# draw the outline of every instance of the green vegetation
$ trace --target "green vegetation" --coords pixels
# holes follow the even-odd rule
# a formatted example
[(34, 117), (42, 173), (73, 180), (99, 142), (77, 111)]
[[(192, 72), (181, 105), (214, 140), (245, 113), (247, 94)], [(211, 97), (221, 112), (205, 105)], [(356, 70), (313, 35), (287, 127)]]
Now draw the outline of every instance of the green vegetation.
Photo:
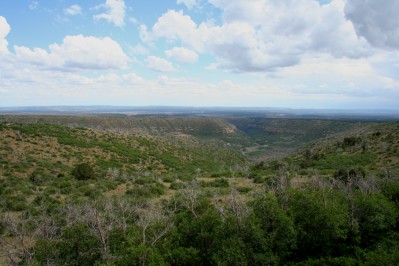
[(86, 163), (81, 163), (77, 165), (76, 165), (72, 172), (72, 174), (76, 179), (81, 180), (86, 180), (94, 178), (95, 173), (93, 167)]
[[(15, 117), (20, 123), (0, 122), (0, 265), (282, 265), (399, 265), (399, 128), (397, 123), (355, 123), (347, 121), (322, 121), (310, 120), (301, 124), (296, 120), (260, 119), (240, 119), (136, 118), (68, 117), (43, 117), (38, 124), (34, 117)], [(274, 148), (283, 152), (277, 156), (267, 156)], [(254, 152), (261, 154), (253, 161), (251, 155), (242, 151)], [(299, 149), (280, 158), (283, 153)]]

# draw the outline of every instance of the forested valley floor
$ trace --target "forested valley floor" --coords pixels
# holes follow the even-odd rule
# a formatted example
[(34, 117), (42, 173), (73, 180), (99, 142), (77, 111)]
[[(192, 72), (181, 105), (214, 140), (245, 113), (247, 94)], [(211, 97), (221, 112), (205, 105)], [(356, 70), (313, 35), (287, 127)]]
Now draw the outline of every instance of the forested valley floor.
[(148, 117), (62, 116), (23, 116), (1, 115), (0, 120), (0, 265), (386, 265), (399, 265), (399, 123), (343, 120), (258, 118), (254, 117), (216, 117), (210, 118)]

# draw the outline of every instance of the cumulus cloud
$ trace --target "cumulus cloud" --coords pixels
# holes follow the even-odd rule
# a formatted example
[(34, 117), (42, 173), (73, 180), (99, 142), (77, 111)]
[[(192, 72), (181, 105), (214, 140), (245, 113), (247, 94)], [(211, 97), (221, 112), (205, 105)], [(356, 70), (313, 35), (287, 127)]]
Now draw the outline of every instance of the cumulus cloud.
[(180, 11), (170, 10), (161, 16), (149, 32), (143, 26), (141, 35), (144, 40), (149, 41), (155, 40), (159, 38), (165, 38), (169, 40), (177, 40), (181, 41), (183, 45), (201, 53), (210, 53), (217, 57), (219, 62), (218, 66), (228, 68), (233, 70), (258, 71), (279, 64), (275, 62), (279, 58), (271, 58), (272, 56), (260, 50), (261, 48), (258, 44), (256, 33), (256, 29), (249, 24), (244, 22), (236, 22), (225, 24), (221, 26), (210, 26), (205, 23), (198, 25), (187, 15)]
[(198, 54), (195, 52), (189, 49), (182, 47), (175, 47), (165, 52), (166, 56), (170, 58), (174, 58), (176, 61), (187, 64), (191, 64), (195, 63), (198, 59)]
[(213, 66), (240, 72), (254, 72), (273, 71), (278, 68), (294, 65), (299, 63), (303, 55), (309, 53), (316, 53), (329, 54), (338, 58), (342, 57), (359, 58), (368, 55), (370, 51), (370, 46), (364, 38), (358, 36), (351, 22), (345, 18), (344, 9), (344, 0), (334, 0), (330, 4), (320, 5), (317, 1), (301, 0), (278, 1), (268, 0), (255, 0), (251, 1), (243, 0), (230, 1), (226, 0), (210, 0), (211, 3), (222, 10), (223, 23), (219, 25), (213, 25), (203, 22), (198, 25), (187, 15), (180, 11), (169, 10), (160, 17), (150, 30), (142, 25), (141, 36), (144, 41), (152, 41), (162, 38), (180, 42), (186, 47), (200, 53), (209, 53), (217, 58), (217, 63)]
[(69, 67), (86, 68), (109, 69), (118, 69), (127, 65), (128, 58), (118, 43), (109, 37), (101, 38), (90, 36), (86, 37), (82, 35), (75, 36), (66, 36), (61, 45), (54, 44), (50, 46), (51, 51), (65, 59), (64, 64)]
[(140, 35), (143, 41), (153, 41), (159, 38), (165, 38), (173, 40), (180, 40), (186, 43), (190, 43), (193, 47), (198, 42), (197, 27), (196, 23), (192, 20), (190, 16), (184, 15), (183, 11), (168, 10), (168, 11), (158, 18), (157, 22), (153, 26), (150, 33), (145, 25), (141, 25), (140, 30)]
[(80, 6), (75, 4), (76, 5), (73, 5), (65, 9), (64, 10), (64, 14), (66, 15), (73, 16), (82, 14), (82, 10)]
[(20, 62), (39, 66), (50, 67), (60, 67), (63, 63), (63, 61), (61, 57), (53, 53), (53, 54), (49, 53), (45, 50), (40, 48), (35, 48), (31, 49), (23, 46), (14, 46), (14, 48), (15, 56), (18, 62)]
[(395, 0), (387, 0), (383, 1), (375, 0), (347, 0), (345, 8), (345, 13), (347, 18), (352, 21), (358, 35), (362, 36), (368, 40), (368, 42), (377, 47), (399, 49), (399, 21), (397, 13), (399, 9), (399, 1)]
[(3, 53), (7, 53), (8, 51), (8, 47), (7, 49), (8, 43), (6, 39), (6, 38), (9, 33), (11, 29), (9, 24), (8, 24), (6, 19), (4, 17), (0, 16), (0, 54)]
[(153, 70), (160, 72), (171, 72), (175, 71), (175, 69), (172, 64), (168, 61), (162, 58), (154, 56), (148, 56), (146, 59), (147, 67)]
[(126, 8), (124, 0), (106, 0), (106, 2), (96, 7), (98, 9), (105, 9), (106, 11), (107, 12), (103, 13), (93, 16), (95, 20), (99, 20), (103, 19), (113, 24), (118, 27), (123, 27), (124, 25), (125, 14)]
[(176, 3), (177, 4), (183, 4), (189, 9), (190, 9), (197, 5), (197, 0), (177, 0)]
[(104, 38), (100, 38), (89, 36), (78, 35), (76, 36), (66, 36), (63, 40), (62, 44), (53, 44), (49, 46), (50, 53), (43, 49), (37, 48), (32, 49), (21, 46), (14, 46), (15, 55), (19, 62), (38, 65), (47, 68), (74, 69), (119, 69), (127, 66), (128, 58), (118, 43), (108, 37)]

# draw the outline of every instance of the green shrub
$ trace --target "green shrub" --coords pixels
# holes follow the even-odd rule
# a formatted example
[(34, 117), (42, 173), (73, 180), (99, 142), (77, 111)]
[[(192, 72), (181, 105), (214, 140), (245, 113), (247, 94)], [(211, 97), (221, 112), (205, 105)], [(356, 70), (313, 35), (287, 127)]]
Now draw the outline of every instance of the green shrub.
[(137, 180), (133, 183), (142, 185), (146, 184), (150, 184), (156, 182), (153, 177), (147, 176), (143, 176), (145, 177), (141, 177), (137, 179)]
[(164, 181), (162, 182), (172, 183), (175, 179), (173, 177), (167, 176), (165, 178), (164, 176), (162, 180)]
[(178, 190), (184, 188), (184, 183), (173, 182), (171, 183), (169, 188), (174, 190)]
[(245, 194), (253, 190), (251, 189), (253, 188), (247, 187), (237, 187), (237, 189), (236, 187), (237, 191), (243, 194)]
[(29, 179), (32, 183), (37, 184), (38, 184), (42, 183), (43, 179), (43, 175), (42, 171), (38, 170), (40, 169), (35, 169), (31, 174), (29, 177)]
[(76, 179), (80, 180), (84, 180), (93, 179), (95, 175), (94, 170), (92, 166), (86, 163), (81, 163), (77, 165), (76, 165), (72, 172), (72, 174)]
[(229, 183), (227, 179), (223, 178), (218, 178), (213, 181), (209, 182), (201, 182), (201, 186), (206, 187), (229, 187)]
[(25, 197), (22, 195), (16, 195), (14, 196), (9, 196), (9, 197), (5, 199), (5, 206), (7, 210), (12, 211), (22, 211), (26, 209), (27, 207), (27, 205)]
[(347, 169), (341, 168), (335, 171), (334, 176), (334, 178), (338, 179), (342, 181), (347, 182), (348, 180), (348, 178), (359, 178), (357, 177), (365, 178), (366, 176), (366, 172), (364, 168), (362, 167), (358, 167), (356, 168), (351, 168)]
[(64, 181), (57, 184), (57, 186), (60, 190), (60, 193), (63, 194), (70, 194), (72, 191), (72, 185), (71, 181)]
[(162, 184), (158, 183), (155, 184), (150, 186), (149, 187), (150, 192), (152, 195), (156, 195), (159, 196), (164, 194), (165, 192), (165, 188)]
[(345, 137), (341, 145), (343, 149), (344, 148), (354, 146), (359, 143), (361, 142), (361, 138), (357, 137)]

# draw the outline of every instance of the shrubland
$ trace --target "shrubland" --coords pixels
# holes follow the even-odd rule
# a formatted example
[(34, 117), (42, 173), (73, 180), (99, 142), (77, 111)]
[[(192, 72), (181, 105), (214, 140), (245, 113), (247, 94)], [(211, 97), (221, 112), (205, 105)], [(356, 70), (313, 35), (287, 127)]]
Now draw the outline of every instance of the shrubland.
[[(103, 129), (101, 122), (97, 128), (71, 124), (25, 123), (7, 122), (0, 124), (0, 228), (1, 264), (18, 265), (298, 265), (397, 265), (399, 261), (399, 155), (399, 124), (392, 123), (349, 124), (333, 134), (319, 136), (328, 123), (311, 122), (323, 126), (314, 142), (304, 141), (300, 149), (279, 159), (254, 160), (242, 153), (242, 148), (251, 147), (257, 140), (246, 134), (249, 141), (235, 145), (229, 132), (211, 132), (216, 129), (202, 121), (201, 128), (209, 128), (205, 135), (185, 134), (156, 134), (136, 131)], [(287, 137), (282, 133), (281, 139), (269, 141), (275, 144)], [(76, 118), (77, 122), (89, 118)], [(240, 130), (236, 136), (246, 133)], [(284, 129), (294, 126), (285, 124)], [(179, 121), (181, 128), (185, 121)]]

